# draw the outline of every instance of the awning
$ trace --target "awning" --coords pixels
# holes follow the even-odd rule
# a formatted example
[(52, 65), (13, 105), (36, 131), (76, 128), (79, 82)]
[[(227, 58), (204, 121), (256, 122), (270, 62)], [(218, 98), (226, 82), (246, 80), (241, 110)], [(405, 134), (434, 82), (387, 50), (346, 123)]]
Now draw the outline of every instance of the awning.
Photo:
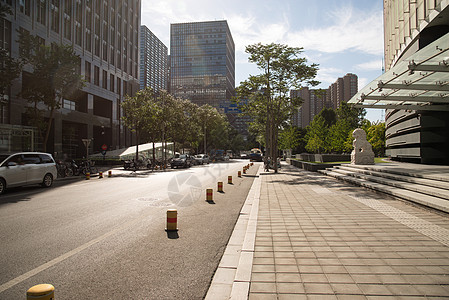
[(363, 88), (347, 102), (353, 104), (357, 107), (368, 108), (391, 109), (414, 110), (449, 111), (449, 33), (422, 49), (398, 64)]
[[(136, 146), (129, 147), (115, 150), (107, 151), (105, 157), (107, 158), (122, 159), (120, 160), (130, 159), (134, 158), (136, 153)], [(146, 158), (152, 158), (153, 147), (153, 143), (148, 143), (144, 144), (140, 144), (138, 147), (139, 156)], [(162, 143), (155, 143), (155, 150), (157, 158), (162, 157), (163, 146)], [(173, 155), (173, 145), (172, 141), (167, 143), (167, 148), (166, 152), (171, 156)], [(103, 155), (99, 153), (95, 154), (88, 156), (90, 157), (103, 157)]]

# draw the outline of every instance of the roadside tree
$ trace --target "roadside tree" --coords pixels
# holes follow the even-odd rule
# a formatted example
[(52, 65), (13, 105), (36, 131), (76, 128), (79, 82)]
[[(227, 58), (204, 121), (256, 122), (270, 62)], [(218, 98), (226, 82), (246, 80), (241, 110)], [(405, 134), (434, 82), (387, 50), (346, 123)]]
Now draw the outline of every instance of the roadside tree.
[[(314, 80), (319, 66), (315, 64), (307, 65), (307, 59), (299, 56), (303, 53), (303, 48), (290, 47), (286, 45), (276, 44), (271, 44), (265, 45), (258, 43), (246, 47), (246, 52), (250, 55), (249, 61), (256, 64), (262, 73), (256, 76), (251, 76), (237, 88), (237, 94), (239, 99), (248, 99), (247, 103), (243, 105), (243, 111), (257, 122), (265, 127), (265, 133), (266, 155), (275, 159), (278, 155), (278, 137), (279, 129), (286, 125), (293, 112), (297, 109), (301, 102), (300, 97), (290, 97), (290, 89), (299, 89), (305, 85), (313, 86), (319, 84)], [(274, 169), (277, 173), (277, 164), (274, 164)]]

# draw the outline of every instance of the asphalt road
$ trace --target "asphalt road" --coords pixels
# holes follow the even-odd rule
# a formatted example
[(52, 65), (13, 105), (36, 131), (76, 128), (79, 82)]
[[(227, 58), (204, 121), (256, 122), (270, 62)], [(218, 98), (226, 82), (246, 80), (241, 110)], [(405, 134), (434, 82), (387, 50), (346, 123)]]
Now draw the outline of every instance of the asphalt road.
[[(12, 190), (0, 197), (0, 299), (24, 299), (27, 288), (40, 283), (50, 283), (54, 285), (56, 299), (202, 299), (206, 293), (213, 275), (237, 220), (240, 210), (253, 181), (256, 167), (252, 167), (246, 176), (237, 179), (237, 173), (248, 161), (241, 160), (193, 167), (189, 169), (161, 171), (157, 172), (141, 171), (134, 173), (126, 171), (114, 172), (112, 178), (66, 181), (57, 182), (49, 189), (30, 187)], [(179, 232), (175, 233), (165, 232), (167, 208), (177, 208)], [(214, 203), (206, 202), (206, 188), (214, 188)], [(224, 181), (224, 193), (216, 193), (218, 181)], [(233, 175), (234, 185), (227, 185), (227, 175)]]

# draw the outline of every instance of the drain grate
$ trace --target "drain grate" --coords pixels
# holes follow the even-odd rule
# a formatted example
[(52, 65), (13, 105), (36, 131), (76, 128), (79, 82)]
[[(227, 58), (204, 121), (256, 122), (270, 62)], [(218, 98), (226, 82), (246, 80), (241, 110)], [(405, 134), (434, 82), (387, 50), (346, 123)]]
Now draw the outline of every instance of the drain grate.
[(408, 227), (413, 229), (418, 232), (425, 235), (430, 238), (443, 244), (449, 247), (449, 230), (437, 225), (431, 223), (427, 221), (400, 210), (382, 202), (374, 199), (357, 197), (351, 196), (351, 197), (359, 202), (364, 204), (397, 221)]

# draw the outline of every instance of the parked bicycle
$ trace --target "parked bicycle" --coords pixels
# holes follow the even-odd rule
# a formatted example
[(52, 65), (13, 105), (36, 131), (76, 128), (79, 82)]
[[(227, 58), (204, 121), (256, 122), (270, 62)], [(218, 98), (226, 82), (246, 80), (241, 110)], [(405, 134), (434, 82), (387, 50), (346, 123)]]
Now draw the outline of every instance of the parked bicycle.
[(87, 173), (94, 174), (98, 173), (98, 169), (95, 165), (95, 162), (90, 160), (85, 160), (81, 162), (80, 167), (80, 174), (86, 175)]
[(57, 173), (59, 178), (61, 178), (73, 176), (73, 171), (68, 164), (69, 163), (60, 160), (56, 162)]

